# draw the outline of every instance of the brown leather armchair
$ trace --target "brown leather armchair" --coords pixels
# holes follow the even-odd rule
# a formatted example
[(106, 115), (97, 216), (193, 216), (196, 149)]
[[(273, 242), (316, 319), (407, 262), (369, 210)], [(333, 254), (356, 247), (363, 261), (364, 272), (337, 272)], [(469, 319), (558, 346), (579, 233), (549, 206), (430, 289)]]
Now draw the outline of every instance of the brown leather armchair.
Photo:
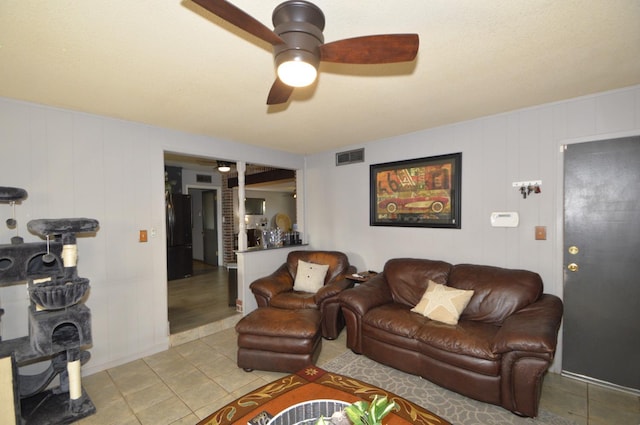
[[(299, 309), (312, 308), (320, 310), (322, 314), (322, 336), (327, 339), (335, 339), (344, 327), (344, 320), (338, 300), (338, 295), (345, 289), (353, 287), (354, 282), (345, 277), (356, 272), (355, 267), (350, 265), (347, 256), (343, 253), (335, 251), (293, 251), (288, 254), (287, 261), (283, 264), (272, 274), (258, 279), (251, 283), (250, 288), (256, 299), (258, 307), (272, 307), (284, 309)], [(324, 281), (324, 286), (315, 293), (298, 291), (293, 289), (298, 266), (298, 260), (329, 266)]]

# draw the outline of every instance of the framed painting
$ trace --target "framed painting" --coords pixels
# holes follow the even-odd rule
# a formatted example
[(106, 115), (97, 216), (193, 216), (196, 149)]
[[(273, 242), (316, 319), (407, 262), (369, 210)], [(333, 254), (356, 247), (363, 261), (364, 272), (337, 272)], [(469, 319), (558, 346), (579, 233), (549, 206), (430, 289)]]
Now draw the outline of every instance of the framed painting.
[(460, 228), (461, 196), (461, 152), (445, 155), (370, 165), (370, 226), (379, 226), (427, 227), (440, 228)]

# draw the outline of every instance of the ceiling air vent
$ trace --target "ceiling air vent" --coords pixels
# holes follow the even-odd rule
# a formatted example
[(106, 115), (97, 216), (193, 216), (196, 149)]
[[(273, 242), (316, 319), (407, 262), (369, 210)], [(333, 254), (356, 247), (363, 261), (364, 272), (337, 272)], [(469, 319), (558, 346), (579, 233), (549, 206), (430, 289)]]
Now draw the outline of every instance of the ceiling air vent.
[(210, 175), (196, 174), (196, 181), (202, 183), (212, 183), (212, 176)]
[(336, 166), (362, 162), (364, 162), (364, 148), (348, 151), (336, 153)]

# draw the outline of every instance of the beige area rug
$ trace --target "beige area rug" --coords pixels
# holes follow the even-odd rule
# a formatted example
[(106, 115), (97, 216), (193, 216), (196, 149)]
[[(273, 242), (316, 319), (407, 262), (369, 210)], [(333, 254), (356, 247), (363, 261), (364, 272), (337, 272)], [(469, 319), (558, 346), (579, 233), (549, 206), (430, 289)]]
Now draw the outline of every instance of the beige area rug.
[(474, 400), (440, 387), (422, 378), (402, 372), (374, 361), (362, 355), (357, 355), (350, 351), (341, 355), (322, 366), (325, 370), (358, 379), (377, 386), (407, 399), (457, 425), (576, 425), (576, 423), (541, 409), (537, 418), (522, 418), (500, 407)]

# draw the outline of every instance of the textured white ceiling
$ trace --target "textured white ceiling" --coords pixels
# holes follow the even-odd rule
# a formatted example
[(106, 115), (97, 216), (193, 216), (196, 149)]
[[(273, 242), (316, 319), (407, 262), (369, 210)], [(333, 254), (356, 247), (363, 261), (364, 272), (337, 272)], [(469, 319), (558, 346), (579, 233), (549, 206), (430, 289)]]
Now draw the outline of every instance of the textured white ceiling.
[[(275, 76), (270, 45), (231, 26), (188, 0), (54, 0), (0, 0), (0, 96), (52, 105), (298, 153), (312, 153), (383, 138), (491, 114), (640, 83), (640, 0), (376, 0), (366, 1), (316, 0), (326, 17), (325, 42), (362, 35), (390, 33), (419, 33), (421, 45), (415, 63), (378, 66), (322, 65), (318, 83), (308, 89), (297, 89), (288, 105), (268, 107), (265, 99)], [(271, 28), (271, 11), (280, 1), (234, 0), (234, 4)]]

